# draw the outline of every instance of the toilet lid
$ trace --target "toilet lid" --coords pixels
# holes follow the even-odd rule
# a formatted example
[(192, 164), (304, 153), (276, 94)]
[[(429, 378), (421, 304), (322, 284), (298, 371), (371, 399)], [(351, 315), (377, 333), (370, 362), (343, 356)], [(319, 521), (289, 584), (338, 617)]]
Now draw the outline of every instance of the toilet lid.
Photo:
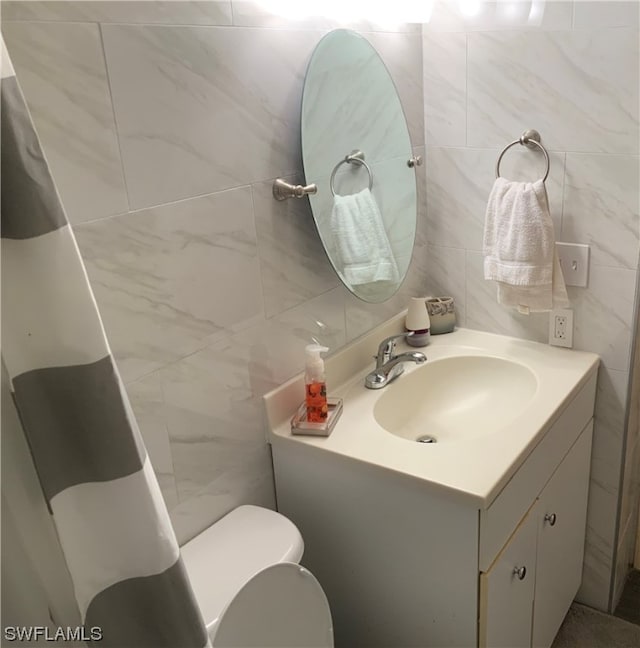
[(265, 568), (249, 580), (223, 611), (212, 638), (213, 648), (333, 648), (333, 631), (330, 610), (325, 594), (315, 577), (307, 570), (298, 564), (283, 562)]

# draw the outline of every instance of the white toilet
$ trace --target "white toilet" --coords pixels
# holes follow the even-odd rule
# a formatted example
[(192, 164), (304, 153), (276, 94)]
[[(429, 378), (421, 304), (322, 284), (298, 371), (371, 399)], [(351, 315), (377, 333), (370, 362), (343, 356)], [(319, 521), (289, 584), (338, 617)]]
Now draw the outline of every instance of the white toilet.
[(182, 555), (192, 586), (214, 648), (333, 648), (332, 615), (325, 595), (315, 576), (299, 564), (304, 548), (302, 537), (295, 525), (281, 514), (255, 506), (245, 505), (237, 508), (183, 546)]

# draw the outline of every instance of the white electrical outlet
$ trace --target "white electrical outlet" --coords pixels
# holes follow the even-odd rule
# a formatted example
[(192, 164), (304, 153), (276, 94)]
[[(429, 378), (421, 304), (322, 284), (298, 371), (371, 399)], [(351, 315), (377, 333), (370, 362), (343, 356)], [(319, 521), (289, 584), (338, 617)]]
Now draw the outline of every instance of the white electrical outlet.
[(550, 312), (549, 327), (549, 344), (551, 345), (572, 348), (573, 344), (573, 311), (570, 309), (557, 309)]

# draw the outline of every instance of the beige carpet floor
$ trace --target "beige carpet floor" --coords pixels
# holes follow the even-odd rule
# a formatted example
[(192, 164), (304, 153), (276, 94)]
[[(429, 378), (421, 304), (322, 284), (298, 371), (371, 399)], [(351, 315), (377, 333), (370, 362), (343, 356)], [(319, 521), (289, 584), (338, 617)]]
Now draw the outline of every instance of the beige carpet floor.
[(640, 626), (610, 615), (600, 612), (574, 602), (563, 623), (553, 644), (552, 648), (640, 648)]

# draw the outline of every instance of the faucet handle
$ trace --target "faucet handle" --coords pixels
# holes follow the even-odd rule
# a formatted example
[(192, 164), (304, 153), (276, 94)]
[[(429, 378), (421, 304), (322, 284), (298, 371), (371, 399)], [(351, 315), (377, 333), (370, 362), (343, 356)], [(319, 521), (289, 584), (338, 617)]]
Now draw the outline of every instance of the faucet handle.
[(403, 333), (394, 335), (384, 339), (379, 345), (378, 352), (375, 358), (376, 359), (378, 368), (387, 362), (391, 357), (395, 349), (396, 341), (399, 339), (406, 339), (406, 338), (414, 335), (414, 331), (408, 331)]
[(393, 351), (397, 340), (402, 339), (413, 336), (415, 334), (414, 331), (406, 331), (406, 332), (399, 334), (394, 335), (387, 338), (382, 341), (380, 345), (380, 348), (384, 347), (389, 349), (389, 353)]

